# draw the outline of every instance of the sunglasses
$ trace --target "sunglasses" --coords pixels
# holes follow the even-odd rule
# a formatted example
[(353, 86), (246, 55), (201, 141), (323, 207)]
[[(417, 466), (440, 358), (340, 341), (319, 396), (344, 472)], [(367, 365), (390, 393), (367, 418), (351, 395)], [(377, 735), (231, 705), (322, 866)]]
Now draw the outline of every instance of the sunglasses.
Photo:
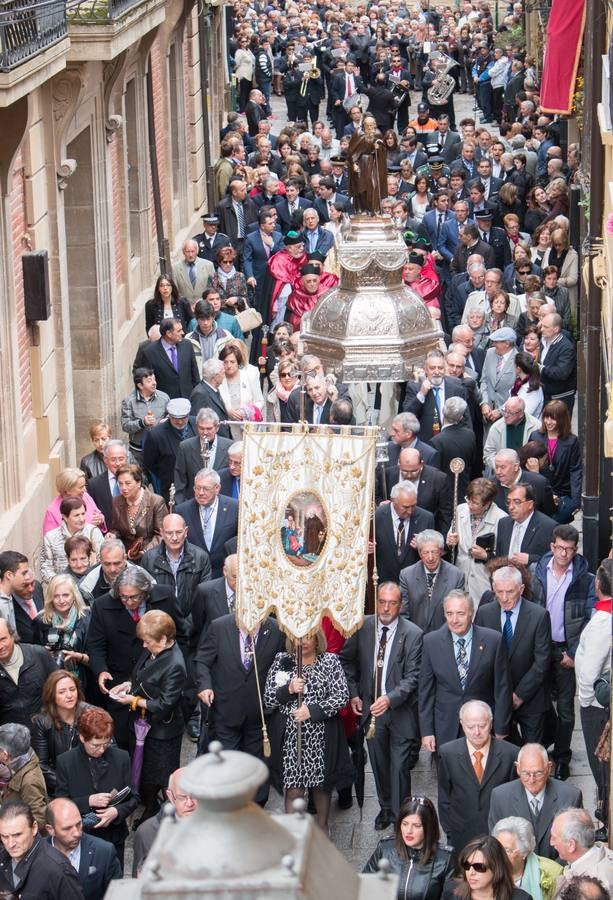
[(467, 872), (471, 869), (480, 874), (484, 874), (488, 870), (488, 866), (484, 863), (476, 862), (463, 861), (462, 866), (463, 870)]

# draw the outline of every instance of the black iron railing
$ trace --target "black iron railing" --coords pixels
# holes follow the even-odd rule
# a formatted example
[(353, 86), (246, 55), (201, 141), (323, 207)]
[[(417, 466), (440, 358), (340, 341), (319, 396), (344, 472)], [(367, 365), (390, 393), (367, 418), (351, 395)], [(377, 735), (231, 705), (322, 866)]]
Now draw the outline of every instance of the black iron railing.
[(6, 0), (0, 0), (0, 72), (8, 72), (63, 38), (67, 33), (65, 0)]

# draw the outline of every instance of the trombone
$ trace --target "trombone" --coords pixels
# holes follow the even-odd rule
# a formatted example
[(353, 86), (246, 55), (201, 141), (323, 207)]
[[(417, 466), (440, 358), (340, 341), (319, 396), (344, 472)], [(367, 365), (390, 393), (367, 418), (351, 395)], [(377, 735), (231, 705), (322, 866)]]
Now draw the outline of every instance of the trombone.
[(306, 96), (308, 85), (309, 79), (319, 79), (321, 76), (321, 72), (315, 65), (314, 59), (311, 68), (304, 72), (303, 77), (302, 83), (300, 89), (300, 94), (303, 98)]

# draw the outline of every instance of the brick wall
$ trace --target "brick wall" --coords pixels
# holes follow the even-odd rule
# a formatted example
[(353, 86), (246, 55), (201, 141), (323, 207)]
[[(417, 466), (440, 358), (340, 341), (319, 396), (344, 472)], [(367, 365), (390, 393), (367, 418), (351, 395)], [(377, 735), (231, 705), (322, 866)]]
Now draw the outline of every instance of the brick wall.
[(11, 234), (15, 302), (17, 329), (20, 402), (23, 426), (32, 420), (32, 388), (30, 372), (30, 350), (31, 340), (30, 329), (25, 320), (23, 276), (21, 254), (29, 248), (25, 238), (27, 234), (27, 220), (25, 202), (25, 173), (21, 151), (16, 158), (15, 163), (12, 187), (10, 195)]

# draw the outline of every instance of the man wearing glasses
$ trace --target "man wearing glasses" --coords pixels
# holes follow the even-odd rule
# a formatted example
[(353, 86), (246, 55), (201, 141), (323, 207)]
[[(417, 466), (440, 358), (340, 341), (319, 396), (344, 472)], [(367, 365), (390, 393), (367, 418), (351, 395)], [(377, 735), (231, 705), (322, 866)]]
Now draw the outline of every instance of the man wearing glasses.
[[(161, 821), (165, 813), (163, 806), (158, 814), (148, 819), (137, 828), (134, 836), (132, 878), (137, 878), (148, 854), (158, 833)], [(197, 809), (198, 801), (187, 793), (181, 786), (181, 778), (186, 768), (179, 768), (171, 774), (166, 792), (166, 799), (173, 805), (175, 817), (179, 819), (188, 817)]]
[(535, 493), (532, 485), (519, 482), (507, 492), (507, 502), (509, 515), (499, 521), (495, 549), (495, 556), (508, 556), (512, 561), (525, 566), (536, 564), (548, 550), (556, 524), (554, 520), (535, 509)]
[(551, 777), (552, 764), (544, 746), (537, 744), (526, 744), (520, 750), (516, 764), (519, 779), (495, 788), (491, 797), (488, 824), (490, 833), (499, 819), (511, 816), (519, 816), (531, 822), (535, 833), (536, 845), (534, 852), (538, 855), (552, 859), (558, 859), (557, 851), (550, 844), (551, 826), (557, 813), (570, 807), (582, 808), (582, 795), (578, 788)]
[(556, 764), (555, 777), (565, 781), (570, 775), (569, 765), (571, 758), (571, 741), (575, 718), (574, 711), (574, 700), (576, 685), (574, 666), (574, 658), (582, 631), (589, 621), (596, 601), (593, 575), (588, 570), (588, 564), (584, 557), (577, 552), (579, 534), (572, 525), (558, 525), (553, 530), (550, 551), (544, 554), (537, 564), (532, 580), (533, 600), (546, 608), (550, 613), (552, 628), (551, 662), (549, 670), (549, 684), (555, 709), (551, 709), (551, 721), (546, 721), (546, 738), (550, 737), (554, 745), (552, 756)]

